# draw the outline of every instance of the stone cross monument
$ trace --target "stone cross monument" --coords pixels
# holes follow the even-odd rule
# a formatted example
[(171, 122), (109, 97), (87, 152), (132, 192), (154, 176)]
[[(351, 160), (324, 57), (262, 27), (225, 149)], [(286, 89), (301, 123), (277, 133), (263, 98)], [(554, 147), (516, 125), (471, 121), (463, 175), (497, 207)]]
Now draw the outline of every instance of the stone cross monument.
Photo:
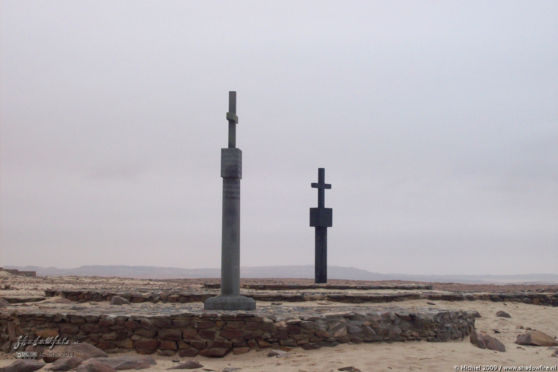
[(325, 184), (325, 168), (318, 168), (318, 183), (312, 183), (310, 187), (318, 189), (318, 208), (310, 208), (310, 226), (315, 227), (315, 283), (327, 283), (327, 228), (332, 226), (332, 208), (325, 208), (325, 189), (331, 189), (331, 184)]
[(236, 92), (232, 91), (229, 94), (229, 112), (225, 115), (228, 122), (228, 148), (221, 149), (221, 176), (223, 180), (222, 225), (222, 250), (221, 273), (221, 292), (220, 296), (210, 298), (205, 301), (204, 308), (208, 310), (253, 310), (256, 306), (255, 301), (251, 298), (240, 295), (240, 186), (242, 159), (242, 151), (236, 147), (236, 127), (238, 120), (236, 113)]

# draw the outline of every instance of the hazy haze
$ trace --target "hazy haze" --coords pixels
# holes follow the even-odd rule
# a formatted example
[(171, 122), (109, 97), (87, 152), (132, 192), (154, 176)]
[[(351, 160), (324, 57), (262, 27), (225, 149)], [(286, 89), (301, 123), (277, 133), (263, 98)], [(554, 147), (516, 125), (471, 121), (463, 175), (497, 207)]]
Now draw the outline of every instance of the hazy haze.
[(170, 1), (0, 1), (0, 265), (29, 265), (71, 267), (93, 264), (147, 265), (195, 268), (220, 266), (221, 205), (220, 148), (226, 146), (228, 90), (237, 90), (239, 123), (236, 141), (243, 152), (241, 265), (312, 265), (314, 232), (308, 225), (308, 208), (316, 205), (316, 191), (309, 186), (317, 179), (317, 167), (326, 167), (326, 180), (334, 186), (326, 194), (326, 206), (334, 208), (333, 228), (329, 230), (329, 264), (373, 271), (418, 274), (495, 274), (558, 273), (558, 1), (337, 1), (218, 2)]

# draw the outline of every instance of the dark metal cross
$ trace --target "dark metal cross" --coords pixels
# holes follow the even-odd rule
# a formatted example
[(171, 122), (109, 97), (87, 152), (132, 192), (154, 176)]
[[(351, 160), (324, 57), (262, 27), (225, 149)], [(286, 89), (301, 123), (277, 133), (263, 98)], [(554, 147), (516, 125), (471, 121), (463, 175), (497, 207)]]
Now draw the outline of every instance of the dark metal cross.
[(311, 183), (311, 187), (313, 188), (317, 188), (318, 190), (318, 208), (324, 208), (325, 198), (325, 189), (331, 189), (331, 184), (326, 184), (325, 181), (325, 169), (323, 168), (319, 168), (318, 171), (318, 183)]
[(318, 183), (311, 183), (311, 187), (318, 189), (318, 208), (310, 208), (310, 226), (315, 227), (315, 283), (327, 283), (327, 228), (332, 226), (332, 208), (325, 208), (325, 189), (331, 189), (331, 184), (325, 184), (325, 168), (318, 168)]

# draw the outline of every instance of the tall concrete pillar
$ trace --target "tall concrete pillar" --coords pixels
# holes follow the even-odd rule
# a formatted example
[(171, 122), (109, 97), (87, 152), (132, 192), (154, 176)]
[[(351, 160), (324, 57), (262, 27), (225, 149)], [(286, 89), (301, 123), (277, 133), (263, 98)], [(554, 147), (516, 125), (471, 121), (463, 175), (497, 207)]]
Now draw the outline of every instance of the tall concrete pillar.
[(210, 298), (205, 301), (204, 308), (208, 310), (253, 310), (256, 306), (255, 301), (251, 298), (240, 295), (240, 182), (242, 170), (242, 151), (236, 147), (236, 127), (238, 120), (236, 113), (236, 92), (230, 91), (229, 96), (229, 111), (226, 116), (229, 125), (228, 148), (221, 149), (221, 175), (223, 179), (222, 224), (222, 249), (221, 272), (221, 292), (220, 296)]

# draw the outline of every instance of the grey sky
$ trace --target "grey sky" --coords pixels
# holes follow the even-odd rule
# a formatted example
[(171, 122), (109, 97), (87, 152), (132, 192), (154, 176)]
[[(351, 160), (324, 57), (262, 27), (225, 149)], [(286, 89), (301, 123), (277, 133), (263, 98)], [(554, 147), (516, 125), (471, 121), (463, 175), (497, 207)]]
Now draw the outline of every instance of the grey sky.
[(316, 204), (316, 191), (310, 188), (320, 166), (326, 168), (326, 180), (334, 185), (326, 194), (326, 205), (334, 208), (334, 225), (329, 234), (329, 263), (377, 271), (422, 274), (483, 274), (558, 273), (558, 1), (396, 1), (373, 2), (279, 1), (275, 2), (113, 1), (1, 1), (0, 13), (0, 265), (31, 265), (71, 267), (87, 264), (118, 264), (193, 267), (218, 267), (220, 263), (221, 181), (219, 174), (220, 148), (226, 146), (227, 91), (238, 91), (238, 145), (243, 151), (241, 265), (313, 264), (313, 231), (308, 225), (308, 208)]

